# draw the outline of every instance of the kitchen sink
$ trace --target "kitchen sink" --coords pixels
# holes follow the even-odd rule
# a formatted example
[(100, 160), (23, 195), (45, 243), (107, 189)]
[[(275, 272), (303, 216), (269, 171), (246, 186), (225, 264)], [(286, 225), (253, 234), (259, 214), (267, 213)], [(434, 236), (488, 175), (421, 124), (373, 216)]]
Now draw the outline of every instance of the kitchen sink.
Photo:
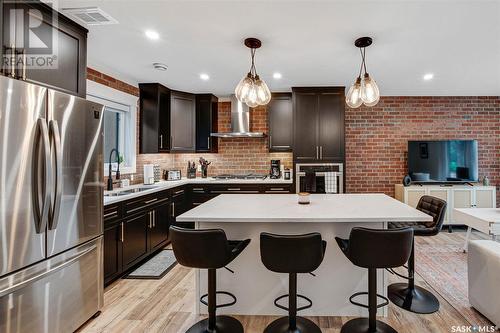
[(124, 190), (119, 190), (111, 192), (108, 192), (103, 195), (107, 196), (120, 196), (127, 195), (144, 191), (151, 189), (155, 187), (139, 187), (137, 188), (130, 189)]

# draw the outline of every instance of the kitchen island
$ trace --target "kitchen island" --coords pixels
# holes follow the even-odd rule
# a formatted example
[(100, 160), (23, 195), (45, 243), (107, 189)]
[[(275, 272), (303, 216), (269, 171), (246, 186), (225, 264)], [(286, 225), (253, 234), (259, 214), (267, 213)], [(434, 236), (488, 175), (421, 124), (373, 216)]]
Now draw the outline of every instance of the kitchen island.
[[(284, 315), (283, 311), (274, 306), (274, 299), (288, 293), (288, 275), (268, 271), (260, 261), (259, 235), (262, 231), (280, 234), (300, 234), (319, 231), (328, 243), (323, 263), (314, 274), (298, 274), (298, 292), (313, 300), (313, 306), (299, 314), (309, 316), (358, 316), (364, 314), (364, 310), (349, 303), (349, 297), (356, 292), (367, 290), (367, 270), (354, 266), (339, 249), (334, 239), (336, 235), (347, 239), (352, 227), (363, 227), (383, 229), (387, 227), (387, 222), (401, 221), (430, 222), (433, 218), (384, 194), (311, 194), (311, 203), (307, 205), (298, 205), (296, 194), (250, 194), (246, 195), (230, 194), (223, 194), (177, 217), (178, 222), (195, 222), (197, 229), (222, 228), (230, 239), (251, 239), (251, 243), (230, 266), (235, 274), (223, 269), (217, 270), (217, 290), (231, 292), (238, 298), (237, 303), (231, 307), (218, 309), (218, 313), (249, 315)], [(197, 299), (206, 293), (207, 277), (207, 270), (198, 270), (196, 277), (196, 287)], [(378, 270), (378, 293), (386, 295), (387, 280), (385, 270)], [(206, 313), (206, 307), (196, 304), (197, 313)]]

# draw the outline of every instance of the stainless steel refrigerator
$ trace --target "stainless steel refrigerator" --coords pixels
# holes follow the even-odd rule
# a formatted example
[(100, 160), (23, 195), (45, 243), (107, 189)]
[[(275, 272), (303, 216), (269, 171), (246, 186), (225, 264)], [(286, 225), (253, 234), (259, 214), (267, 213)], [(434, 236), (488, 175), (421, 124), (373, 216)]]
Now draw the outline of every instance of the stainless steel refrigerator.
[(103, 106), (77, 97), (5, 77), (0, 77), (0, 333), (23, 332), (72, 332), (100, 310), (103, 304), (103, 183), (102, 121), (103, 117)]

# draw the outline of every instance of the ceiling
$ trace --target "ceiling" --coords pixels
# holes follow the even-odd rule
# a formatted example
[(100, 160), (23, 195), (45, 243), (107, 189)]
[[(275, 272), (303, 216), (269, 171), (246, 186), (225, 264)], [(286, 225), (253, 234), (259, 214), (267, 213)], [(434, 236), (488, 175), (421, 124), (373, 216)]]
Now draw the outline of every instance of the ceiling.
[[(500, 1), (471, 0), (467, 1), (376, 1), (230, 1), (78, 0), (59, 0), (59, 8), (98, 6), (117, 20), (118, 25), (89, 26), (88, 65), (132, 84), (140, 82), (159, 82), (171, 88), (191, 92), (212, 92), (220, 96), (229, 95), (250, 67), (250, 52), (243, 44), (244, 37), (256, 37), (262, 40), (262, 47), (257, 51), (256, 60), (257, 71), (265, 80), (272, 91), (289, 91), (292, 86), (340, 85), (349, 86), (358, 74), (360, 62), (359, 50), (352, 44), (358, 36), (372, 36), (375, 43), (366, 50), (368, 71), (378, 82), (382, 95), (431, 95), (500, 95)], [(146, 38), (144, 32), (149, 29), (157, 31), (161, 39), (153, 41)], [(166, 63), (168, 71), (153, 70), (153, 62)], [(425, 73), (434, 73), (434, 78), (428, 82), (423, 79)], [(200, 73), (207, 73), (211, 78), (206, 81), (200, 79)], [(282, 74), (280, 81), (273, 78), (274, 71)]]

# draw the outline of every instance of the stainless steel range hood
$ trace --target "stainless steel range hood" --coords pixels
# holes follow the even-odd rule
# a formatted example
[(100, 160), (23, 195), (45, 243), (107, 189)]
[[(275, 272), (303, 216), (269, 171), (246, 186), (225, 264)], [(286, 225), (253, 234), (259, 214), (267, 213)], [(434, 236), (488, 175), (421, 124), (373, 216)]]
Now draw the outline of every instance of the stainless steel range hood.
[(237, 99), (235, 95), (231, 95), (231, 132), (221, 133), (211, 133), (211, 136), (218, 137), (226, 138), (235, 137), (263, 137), (266, 135), (262, 132), (250, 132), (250, 113), (249, 108), (246, 104), (242, 103)]

